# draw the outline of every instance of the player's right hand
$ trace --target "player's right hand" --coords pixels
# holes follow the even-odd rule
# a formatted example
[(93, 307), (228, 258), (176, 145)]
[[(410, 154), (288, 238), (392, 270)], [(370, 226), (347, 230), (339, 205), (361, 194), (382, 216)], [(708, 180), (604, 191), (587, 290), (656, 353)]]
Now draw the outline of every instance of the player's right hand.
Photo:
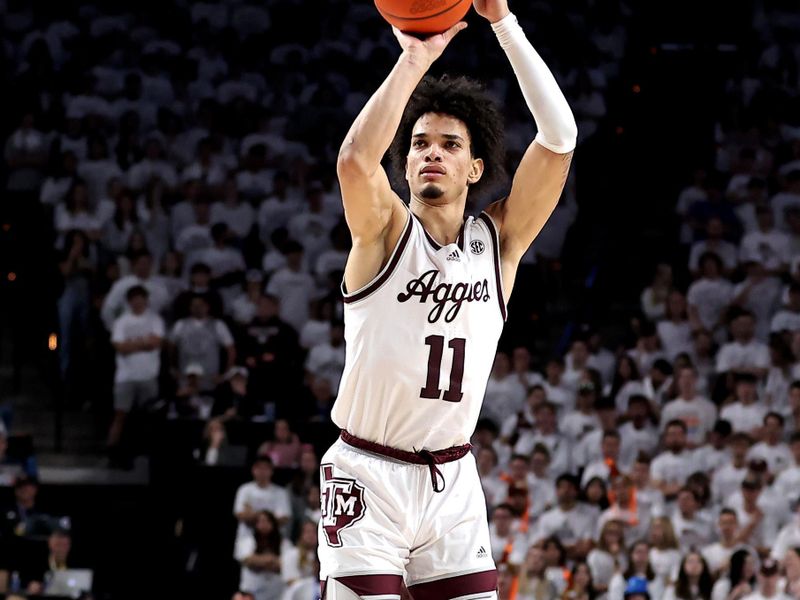
[(467, 22), (460, 21), (444, 32), (421, 39), (413, 35), (407, 34), (392, 26), (393, 32), (399, 43), (404, 53), (416, 60), (423, 61), (428, 67), (439, 57), (456, 34), (467, 27)]

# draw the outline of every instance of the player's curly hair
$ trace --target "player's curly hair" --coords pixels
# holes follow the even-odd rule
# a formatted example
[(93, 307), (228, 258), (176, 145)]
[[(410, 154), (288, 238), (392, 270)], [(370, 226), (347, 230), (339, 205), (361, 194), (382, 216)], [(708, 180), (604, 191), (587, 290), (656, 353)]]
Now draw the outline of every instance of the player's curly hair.
[(470, 195), (484, 196), (506, 181), (505, 160), (504, 121), (497, 104), (492, 100), (481, 83), (466, 77), (451, 77), (444, 75), (438, 79), (430, 76), (424, 77), (413, 93), (406, 107), (396, 135), (389, 149), (389, 155), (395, 182), (404, 188), (406, 184), (404, 177), (407, 156), (410, 149), (413, 126), (421, 116), (427, 113), (445, 114), (461, 120), (466, 126), (471, 138), (471, 155), (484, 160), (484, 172), (479, 181), (470, 186)]

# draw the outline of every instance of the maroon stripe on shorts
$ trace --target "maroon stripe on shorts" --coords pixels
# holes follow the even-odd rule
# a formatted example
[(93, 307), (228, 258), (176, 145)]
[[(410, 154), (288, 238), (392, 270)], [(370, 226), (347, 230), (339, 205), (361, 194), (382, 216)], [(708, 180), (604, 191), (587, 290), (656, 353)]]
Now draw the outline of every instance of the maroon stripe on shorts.
[[(386, 446), (354, 436), (345, 430), (341, 430), (341, 439), (350, 446), (412, 464), (425, 465), (430, 463), (432, 459), (427, 459), (418, 452), (410, 452)], [(471, 444), (460, 445), (449, 448), (425, 453), (431, 456), (435, 464), (439, 464), (456, 461), (465, 456), (471, 450)]]
[(497, 574), (495, 570), (481, 572), (452, 577), (410, 586), (409, 590), (415, 600), (444, 600), (470, 594), (485, 592), (494, 592), (497, 588)]
[[(402, 576), (398, 575), (380, 574), (378, 575), (367, 575), (336, 577), (331, 577), (351, 590), (359, 596), (364, 596), (388, 594), (395, 594), (400, 595), (401, 591)], [(321, 582), (322, 594), (322, 598), (325, 599), (325, 592), (327, 585), (327, 581)]]

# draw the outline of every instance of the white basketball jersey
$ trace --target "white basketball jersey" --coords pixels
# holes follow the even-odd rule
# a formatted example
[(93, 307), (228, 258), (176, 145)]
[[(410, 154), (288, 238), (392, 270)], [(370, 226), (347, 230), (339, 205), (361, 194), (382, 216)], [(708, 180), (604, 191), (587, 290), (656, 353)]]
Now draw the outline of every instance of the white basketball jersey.
[(456, 243), (441, 246), (429, 236), (416, 216), (409, 212), (409, 219), (391, 258), (374, 280), (360, 290), (344, 294), (346, 362), (332, 416), (334, 423), (357, 437), (407, 451), (437, 450), (467, 443), (476, 425), (505, 317), (499, 261), (499, 241), (496, 228), (490, 217), (483, 212), (478, 218), (467, 217)]

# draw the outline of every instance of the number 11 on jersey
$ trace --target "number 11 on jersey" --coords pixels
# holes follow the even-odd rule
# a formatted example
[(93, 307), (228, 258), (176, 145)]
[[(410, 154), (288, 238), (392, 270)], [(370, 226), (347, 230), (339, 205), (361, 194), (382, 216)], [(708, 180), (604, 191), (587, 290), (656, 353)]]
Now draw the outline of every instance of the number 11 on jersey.
[(448, 343), (448, 348), (453, 349), (453, 359), (448, 390), (447, 388), (442, 396), (442, 390), (438, 388), (440, 377), (441, 365), (444, 348), (444, 337), (440, 335), (431, 335), (425, 338), (426, 345), (430, 346), (426, 384), (420, 391), (420, 398), (439, 399), (450, 402), (460, 402), (463, 396), (462, 385), (464, 369), (466, 338), (453, 338)]

